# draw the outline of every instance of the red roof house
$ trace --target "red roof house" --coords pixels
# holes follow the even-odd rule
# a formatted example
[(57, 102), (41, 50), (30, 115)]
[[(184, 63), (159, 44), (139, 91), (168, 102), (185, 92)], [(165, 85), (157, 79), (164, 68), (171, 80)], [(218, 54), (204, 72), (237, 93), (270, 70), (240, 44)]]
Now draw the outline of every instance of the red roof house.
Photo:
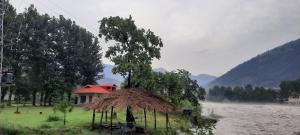
[(106, 84), (88, 85), (85, 86), (81, 88), (74, 89), (73, 92), (73, 93), (77, 95), (75, 102), (75, 104), (85, 104), (93, 101), (97, 98), (101, 96), (103, 94), (109, 94), (116, 90), (116, 86), (115, 84), (107, 83)]

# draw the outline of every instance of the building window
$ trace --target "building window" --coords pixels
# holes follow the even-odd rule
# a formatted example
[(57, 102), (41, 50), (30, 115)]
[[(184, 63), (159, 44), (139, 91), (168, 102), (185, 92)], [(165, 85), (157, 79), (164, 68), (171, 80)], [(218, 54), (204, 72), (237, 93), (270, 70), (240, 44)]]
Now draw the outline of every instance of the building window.
[(89, 102), (92, 102), (92, 96), (89, 96)]
[(80, 103), (85, 103), (86, 101), (86, 96), (80, 96)]

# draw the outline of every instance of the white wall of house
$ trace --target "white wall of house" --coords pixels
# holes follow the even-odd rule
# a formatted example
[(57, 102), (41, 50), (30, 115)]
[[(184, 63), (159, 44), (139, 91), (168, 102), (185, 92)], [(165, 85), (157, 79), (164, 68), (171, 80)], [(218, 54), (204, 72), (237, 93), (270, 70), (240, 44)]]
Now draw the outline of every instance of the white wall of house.
[(86, 104), (94, 101), (99, 97), (102, 95), (98, 93), (83, 93), (81, 94), (77, 94), (77, 104), (80, 105)]
[[(9, 93), (7, 93), (4, 97), (4, 101), (8, 101), (9, 99)], [(15, 97), (15, 96), (16, 95), (12, 94), (11, 100), (14, 101)]]

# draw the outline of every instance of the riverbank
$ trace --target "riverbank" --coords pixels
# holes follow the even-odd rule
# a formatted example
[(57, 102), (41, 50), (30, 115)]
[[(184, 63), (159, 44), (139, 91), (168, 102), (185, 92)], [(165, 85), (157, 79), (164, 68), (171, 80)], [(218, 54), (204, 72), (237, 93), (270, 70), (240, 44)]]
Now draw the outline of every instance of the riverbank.
[(207, 102), (201, 102), (203, 109), (202, 111), (203, 115), (209, 115), (212, 113), (215, 115), (220, 116), (219, 120), (214, 131), (215, 135), (254, 135), (252, 134), (259, 135), (297, 135), (300, 131), (300, 106), (289, 105), (268, 103), (261, 104), (241, 103), (229, 103)]

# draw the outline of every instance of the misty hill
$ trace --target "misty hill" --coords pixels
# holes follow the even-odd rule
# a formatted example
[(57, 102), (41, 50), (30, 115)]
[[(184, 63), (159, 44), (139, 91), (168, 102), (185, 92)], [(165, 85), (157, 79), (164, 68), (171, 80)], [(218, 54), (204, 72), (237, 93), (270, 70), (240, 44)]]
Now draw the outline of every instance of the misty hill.
[(102, 79), (98, 80), (97, 79), (97, 83), (113, 83), (119, 86), (121, 86), (119, 85), (123, 82), (124, 78), (119, 74), (113, 74), (112, 72), (112, 68), (115, 66), (108, 64), (104, 64), (104, 68), (103, 71), (104, 77)]
[(243, 86), (247, 84), (251, 84), (255, 86), (262, 86), (271, 88), (275, 88), (279, 87), (280, 82), (284, 80), (294, 80), (300, 78), (300, 39), (293, 41), (268, 51), (249, 60), (239, 65), (209, 84), (209, 88), (216, 85), (229, 86)]
[(160, 67), (161, 68), (153, 68), (153, 71), (158, 72), (165, 73), (169, 71), (165, 69)]
[[(207, 85), (209, 83), (217, 78), (218, 77), (206, 74), (200, 74), (198, 75), (191, 75), (191, 77), (193, 80), (197, 80), (198, 85), (203, 86)], [(158, 72), (165, 73), (169, 71), (163, 68), (154, 68), (153, 71)]]
[[(124, 80), (124, 78), (119, 74), (114, 74), (113, 75), (112, 70), (114, 66), (115, 65), (105, 64), (104, 63), (104, 67), (103, 71), (104, 77), (101, 79), (97, 80), (97, 83), (113, 83), (119, 86), (121, 85), (121, 84)], [(165, 70), (167, 69), (161, 68), (154, 68), (153, 71), (158, 72), (164, 73), (169, 71)]]
[(218, 77), (206, 74), (200, 74), (196, 76), (194, 75), (191, 76), (192, 79), (197, 80), (197, 83), (201, 86), (205, 86), (217, 78)]
[[(112, 69), (114, 66), (115, 65), (105, 64), (104, 63), (104, 68), (103, 72), (104, 76), (102, 79), (97, 80), (97, 83), (114, 83), (120, 86), (120, 85), (124, 80), (124, 78), (119, 74), (114, 74), (112, 73)], [(217, 78), (214, 76), (209, 75), (205, 74), (201, 74), (199, 75), (192, 75), (191, 78), (197, 80), (198, 84), (201, 86), (203, 86), (207, 84), (213, 80)], [(165, 73), (169, 71), (161, 67), (159, 68), (153, 68), (153, 71), (158, 72)]]

